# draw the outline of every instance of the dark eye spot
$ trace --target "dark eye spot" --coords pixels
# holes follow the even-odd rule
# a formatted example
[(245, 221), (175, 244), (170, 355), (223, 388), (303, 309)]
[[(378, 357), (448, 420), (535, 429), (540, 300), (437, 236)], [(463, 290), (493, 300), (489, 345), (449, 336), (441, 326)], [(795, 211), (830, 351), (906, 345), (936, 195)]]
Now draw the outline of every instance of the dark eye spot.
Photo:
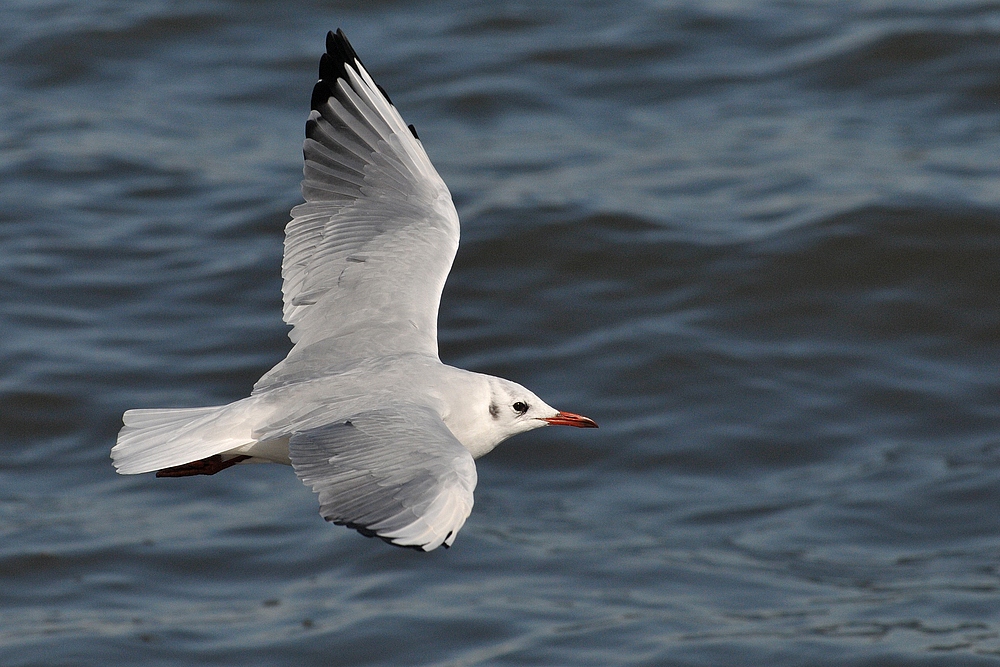
[(521, 401), (517, 401), (511, 406), (515, 411), (521, 415), (525, 414), (528, 409), (528, 405)]
[(489, 412), (493, 419), (497, 419), (499, 416), (499, 409), (496, 403), (491, 403), (489, 407)]

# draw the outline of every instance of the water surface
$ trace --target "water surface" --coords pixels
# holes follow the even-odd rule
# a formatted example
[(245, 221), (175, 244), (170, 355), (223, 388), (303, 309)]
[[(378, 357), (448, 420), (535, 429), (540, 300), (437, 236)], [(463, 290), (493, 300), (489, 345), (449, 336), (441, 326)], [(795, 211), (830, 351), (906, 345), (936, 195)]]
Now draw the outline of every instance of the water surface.
[[(982, 1), (461, 3), (175, 2), (9, 2), (0, 7), (0, 598), (0, 663), (7, 665), (795, 665), (992, 665), (1000, 655), (1000, 437), (1000, 300), (1000, 5)], [(289, 348), (280, 308), (281, 231), (300, 195), (302, 128), (325, 32), (340, 25), (419, 136), (455, 196), (464, 237), (441, 307), (441, 357), (448, 363), (521, 381), (557, 407), (593, 416), (601, 430), (544, 429), (513, 439), (480, 461), (475, 510), (452, 549), (418, 555), (322, 522), (311, 493), (283, 466), (242, 466), (216, 476), (177, 480), (116, 476), (107, 457), (125, 408), (219, 404), (240, 398)]]

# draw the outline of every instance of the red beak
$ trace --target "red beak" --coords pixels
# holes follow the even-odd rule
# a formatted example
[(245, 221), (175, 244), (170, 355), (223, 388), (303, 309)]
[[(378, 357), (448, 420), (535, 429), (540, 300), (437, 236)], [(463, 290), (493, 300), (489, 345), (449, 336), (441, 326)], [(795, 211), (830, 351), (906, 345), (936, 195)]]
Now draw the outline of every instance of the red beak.
[(561, 411), (553, 417), (541, 419), (551, 425), (561, 425), (585, 428), (598, 428), (598, 424), (591, 419), (580, 415)]

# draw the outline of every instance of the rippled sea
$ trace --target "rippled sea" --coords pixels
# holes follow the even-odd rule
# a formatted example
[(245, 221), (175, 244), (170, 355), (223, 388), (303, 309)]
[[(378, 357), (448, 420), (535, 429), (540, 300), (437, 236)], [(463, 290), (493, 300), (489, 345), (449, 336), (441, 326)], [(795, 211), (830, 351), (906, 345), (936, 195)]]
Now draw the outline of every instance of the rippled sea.
[[(211, 665), (982, 665), (1000, 663), (1000, 3), (954, 0), (559, 2), (8, 1), (0, 5), (0, 660), (4, 666)], [(284, 466), (241, 466), (209, 478), (118, 477), (107, 458), (126, 408), (211, 405), (239, 399), (289, 348), (280, 302), (281, 231), (300, 195), (302, 134), (325, 32), (341, 27), (419, 136), (455, 196), (464, 237), (441, 307), (441, 357), (448, 363), (520, 381), (559, 408), (595, 417), (601, 430), (545, 429), (512, 439), (480, 461), (475, 510), (451, 550), (417, 554), (323, 523), (312, 493)]]

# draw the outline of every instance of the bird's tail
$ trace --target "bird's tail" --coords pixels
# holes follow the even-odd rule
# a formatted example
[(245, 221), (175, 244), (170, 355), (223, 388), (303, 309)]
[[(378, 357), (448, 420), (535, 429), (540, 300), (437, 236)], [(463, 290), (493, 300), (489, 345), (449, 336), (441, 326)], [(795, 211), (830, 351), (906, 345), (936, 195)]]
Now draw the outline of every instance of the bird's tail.
[(240, 447), (255, 443), (250, 430), (242, 416), (243, 410), (233, 410), (243, 402), (229, 405), (197, 408), (163, 409), (136, 409), (125, 412), (123, 418), (124, 425), (111, 452), (114, 466), (120, 474), (135, 474), (155, 471), (196, 461)]

